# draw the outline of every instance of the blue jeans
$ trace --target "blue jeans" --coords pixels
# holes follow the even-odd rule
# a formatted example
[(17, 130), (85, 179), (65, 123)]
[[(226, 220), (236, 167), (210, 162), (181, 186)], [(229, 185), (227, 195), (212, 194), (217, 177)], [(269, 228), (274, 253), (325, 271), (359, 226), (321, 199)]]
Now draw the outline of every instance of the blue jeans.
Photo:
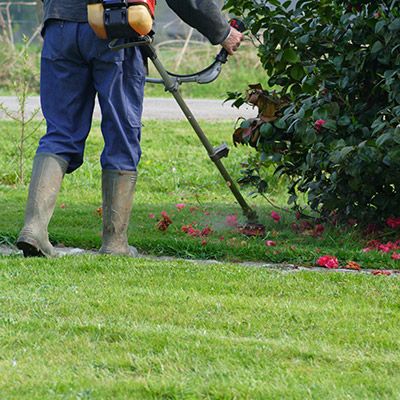
[(54, 20), (49, 20), (45, 27), (41, 64), (41, 104), (43, 113), (47, 123), (47, 133), (41, 138), (37, 152), (57, 154), (69, 163), (67, 173), (71, 173), (82, 165), (85, 145), (91, 126), (96, 93), (98, 97), (102, 113), (101, 128), (104, 140), (104, 147), (101, 157), (101, 169), (136, 171), (141, 155), (140, 143), (141, 131), (141, 120), (145, 79), (145, 69), (139, 48), (126, 49), (115, 52), (108, 49), (108, 41), (98, 39), (88, 24)]

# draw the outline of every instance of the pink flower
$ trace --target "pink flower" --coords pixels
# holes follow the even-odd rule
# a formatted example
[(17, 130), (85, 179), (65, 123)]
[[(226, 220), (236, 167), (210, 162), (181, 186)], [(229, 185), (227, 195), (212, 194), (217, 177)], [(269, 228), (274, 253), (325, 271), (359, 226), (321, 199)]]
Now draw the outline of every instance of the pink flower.
[(177, 207), (178, 211), (180, 211), (186, 207), (186, 205), (182, 203), (178, 203), (177, 205), (176, 203), (176, 209)]
[(323, 267), (325, 267), (329, 269), (336, 269), (339, 267), (339, 263), (337, 258), (332, 256), (326, 255), (321, 257), (317, 260), (317, 265)]
[(267, 240), (266, 242), (265, 240), (265, 245), (268, 247), (276, 246), (276, 242), (271, 240)]
[(400, 253), (393, 253), (391, 257), (393, 260), (400, 260)]
[(238, 224), (237, 216), (235, 215), (228, 215), (226, 218), (226, 225), (230, 226), (231, 227), (236, 227)]
[(272, 219), (277, 223), (280, 221), (281, 217), (279, 214), (274, 211), (272, 211), (271, 214)]
[(155, 218), (155, 214), (154, 213), (150, 213), (149, 216), (150, 219), (154, 219)]
[(391, 248), (392, 247), (388, 244), (381, 244), (378, 246), (378, 250), (383, 252), (386, 253), (390, 252)]
[(400, 217), (395, 218), (393, 217), (389, 217), (386, 221), (386, 223), (390, 228), (395, 229), (399, 228), (400, 226)]
[(321, 132), (322, 128), (326, 123), (326, 120), (320, 119), (318, 120), (314, 123), (314, 127), (317, 132)]

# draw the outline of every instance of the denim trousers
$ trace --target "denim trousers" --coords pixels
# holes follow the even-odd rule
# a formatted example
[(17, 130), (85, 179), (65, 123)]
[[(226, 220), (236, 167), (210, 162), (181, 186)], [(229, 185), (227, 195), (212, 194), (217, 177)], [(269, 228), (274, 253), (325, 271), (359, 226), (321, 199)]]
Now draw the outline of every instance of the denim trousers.
[(145, 70), (140, 50), (136, 48), (113, 51), (108, 48), (109, 41), (98, 39), (88, 24), (58, 20), (49, 20), (44, 29), (44, 43), (41, 58), (41, 86), (40, 90), (42, 111), (47, 124), (46, 134), (40, 140), (37, 153), (50, 153), (60, 156), (68, 162), (68, 174), (83, 165), (85, 144), (91, 127), (95, 100), (97, 94), (102, 114), (101, 129), (104, 141), (104, 146), (100, 159), (102, 169), (115, 170), (136, 171), (141, 155), (140, 141), (141, 135), (141, 119), (143, 104), (145, 77)]

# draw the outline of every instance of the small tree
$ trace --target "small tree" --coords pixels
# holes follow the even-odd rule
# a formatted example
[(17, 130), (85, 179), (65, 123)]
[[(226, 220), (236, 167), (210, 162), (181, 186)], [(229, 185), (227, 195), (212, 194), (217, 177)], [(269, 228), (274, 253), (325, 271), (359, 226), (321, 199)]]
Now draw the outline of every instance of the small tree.
[(9, 160), (8, 164), (13, 168), (16, 181), (21, 184), (25, 184), (25, 165), (27, 157), (27, 150), (31, 142), (36, 143), (35, 135), (43, 123), (43, 119), (36, 120), (41, 109), (35, 109), (29, 116), (27, 113), (27, 102), (31, 87), (31, 81), (35, 78), (32, 74), (32, 67), (26, 44), (28, 39), (25, 37), (25, 45), (19, 55), (15, 55), (16, 59), (11, 75), (12, 85), (12, 92), (17, 97), (18, 105), (17, 111), (13, 112), (0, 102), (0, 110), (10, 119), (16, 122), (18, 129), (18, 136), (15, 141), (15, 146), (11, 149), (7, 155)]
[(269, 93), (260, 86), (252, 86), (246, 98), (238, 95), (237, 104), (247, 101), (258, 106), (260, 111), (258, 118), (245, 122), (235, 133), (235, 142), (254, 145), (258, 152), (258, 159), (249, 163), (241, 182), (254, 184), (260, 193), (268, 190), (267, 178), (259, 174), (261, 166), (273, 165), (277, 175), (290, 177), (289, 203), (296, 204), (299, 192), (306, 193), (310, 207), (326, 216), (333, 213), (342, 218), (355, 218), (361, 221), (378, 221), (399, 213), (400, 193), (400, 22), (399, 1), (343, 1), (323, 0), (319, 1), (301, 0), (294, 2), (238, 0), (226, 0), (226, 7), (236, 15), (244, 15), (248, 26), (258, 48), (259, 56), (269, 78), (267, 85), (276, 88), (276, 94)]

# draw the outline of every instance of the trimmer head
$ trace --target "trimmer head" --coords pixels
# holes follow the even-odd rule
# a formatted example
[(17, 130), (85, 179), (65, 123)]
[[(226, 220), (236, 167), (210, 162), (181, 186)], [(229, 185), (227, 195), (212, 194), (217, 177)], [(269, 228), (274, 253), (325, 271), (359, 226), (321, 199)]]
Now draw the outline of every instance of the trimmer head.
[(249, 237), (264, 237), (266, 233), (266, 229), (264, 225), (259, 223), (253, 223), (247, 222), (249, 223), (243, 224), (238, 226), (238, 231), (242, 234)]

